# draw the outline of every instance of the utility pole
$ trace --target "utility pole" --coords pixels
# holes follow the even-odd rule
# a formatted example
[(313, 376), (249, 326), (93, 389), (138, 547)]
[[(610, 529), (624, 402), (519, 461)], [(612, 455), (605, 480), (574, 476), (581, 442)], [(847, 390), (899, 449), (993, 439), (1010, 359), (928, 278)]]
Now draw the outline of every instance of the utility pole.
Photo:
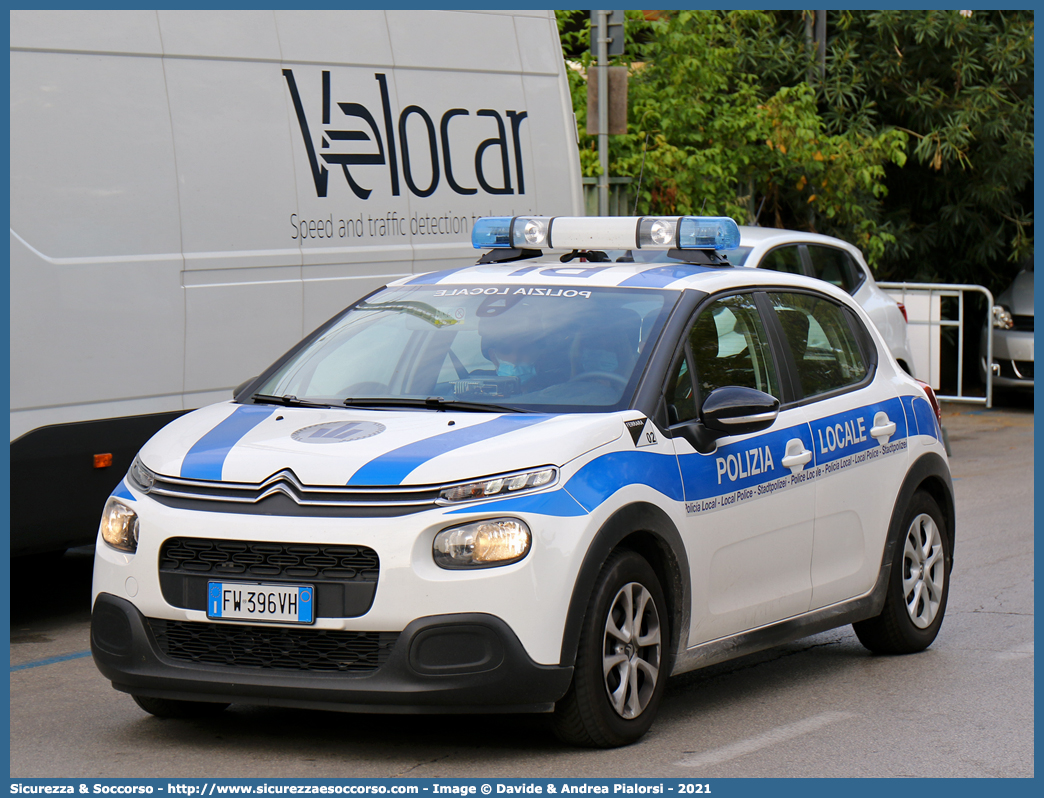
[(598, 98), (599, 132), (598, 142), (601, 171), (598, 180), (598, 216), (609, 216), (609, 151), (608, 128), (609, 105), (608, 50), (609, 41), (608, 32), (608, 20), (611, 12), (606, 10), (598, 10), (597, 56), (598, 60)]
[(826, 10), (816, 10), (816, 29), (817, 57), (819, 64), (819, 77), (821, 86), (825, 81), (825, 76), (826, 72), (825, 65), (826, 41)]
[(809, 53), (815, 51), (815, 63), (809, 63), (806, 75), (806, 82), (810, 85), (814, 85), (815, 77), (815, 64), (818, 64), (818, 76), (820, 86), (825, 82), (826, 24), (826, 10), (821, 10), (804, 12), (806, 45)]
[[(815, 46), (814, 29), (814, 11), (802, 11), (805, 25), (805, 33), (806, 53), (810, 54), (813, 50)], [(809, 62), (806, 71), (806, 83), (813, 86), (813, 68), (811, 62)]]

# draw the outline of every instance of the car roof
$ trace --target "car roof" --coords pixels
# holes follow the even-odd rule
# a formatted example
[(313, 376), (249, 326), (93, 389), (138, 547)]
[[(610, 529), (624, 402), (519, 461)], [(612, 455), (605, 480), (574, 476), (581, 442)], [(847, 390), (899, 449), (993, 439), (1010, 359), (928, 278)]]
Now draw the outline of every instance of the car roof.
[(728, 266), (710, 267), (679, 263), (604, 263), (571, 261), (563, 264), (558, 257), (544, 255), (538, 258), (501, 263), (487, 263), (405, 277), (389, 283), (389, 287), (420, 285), (436, 285), (447, 290), (456, 290), (464, 287), (512, 285), (516, 286), (593, 287), (625, 287), (679, 291), (690, 289), (710, 293), (744, 287), (773, 286), (811, 289), (851, 303), (849, 296), (845, 292), (817, 279), (780, 272)]
[(807, 233), (800, 230), (783, 230), (779, 228), (762, 228), (741, 226), (739, 228), (739, 247), (750, 247), (756, 249), (765, 249), (786, 243), (813, 243), (822, 244), (826, 247), (836, 247), (847, 251), (862, 258), (859, 248), (855, 247), (847, 241), (818, 233)]
[(768, 227), (739, 226), (741, 238), (741, 246), (759, 246), (764, 244), (771, 245), (790, 243), (813, 243), (843, 248), (849, 250), (858, 250), (849, 243), (837, 238), (815, 233)]

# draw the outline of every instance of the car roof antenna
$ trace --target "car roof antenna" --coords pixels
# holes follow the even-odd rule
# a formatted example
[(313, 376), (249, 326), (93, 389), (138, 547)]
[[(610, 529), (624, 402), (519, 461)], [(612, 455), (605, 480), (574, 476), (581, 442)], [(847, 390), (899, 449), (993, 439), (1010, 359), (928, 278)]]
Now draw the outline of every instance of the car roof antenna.
[[(632, 216), (637, 216), (637, 210), (644, 170), (644, 165), (646, 154), (649, 134), (647, 131), (643, 147), (642, 161), (641, 164), (639, 178), (635, 192), (635, 200), (633, 212)], [(617, 259), (617, 262), (634, 262), (633, 254), (633, 250), (627, 250), (624, 255)]]
[(638, 184), (635, 191), (635, 201), (634, 205), (633, 216), (637, 216), (637, 210), (644, 170), (644, 164), (646, 155), (649, 133), (647, 132), (643, 146), (643, 151)]
[(767, 195), (764, 195), (757, 211), (751, 226), (758, 226), (758, 221), (760, 217), (760, 214), (764, 206)]

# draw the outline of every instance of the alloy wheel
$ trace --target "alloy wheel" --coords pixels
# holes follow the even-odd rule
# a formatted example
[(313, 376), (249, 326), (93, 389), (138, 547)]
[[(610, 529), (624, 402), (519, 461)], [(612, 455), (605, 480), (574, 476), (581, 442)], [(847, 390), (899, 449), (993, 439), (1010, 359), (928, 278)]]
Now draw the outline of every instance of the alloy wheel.
[(940, 531), (936, 523), (928, 514), (922, 513), (914, 518), (909, 528), (904, 548), (903, 593), (908, 613), (915, 626), (922, 629), (927, 628), (935, 619), (941, 605), (945, 575), (944, 549)]
[(626, 719), (633, 719), (643, 712), (652, 698), (658, 679), (662, 659), (660, 622), (655, 602), (647, 589), (638, 582), (630, 582), (620, 589), (611, 603), (605, 625), (603, 643), (603, 674), (611, 705), (617, 714)]

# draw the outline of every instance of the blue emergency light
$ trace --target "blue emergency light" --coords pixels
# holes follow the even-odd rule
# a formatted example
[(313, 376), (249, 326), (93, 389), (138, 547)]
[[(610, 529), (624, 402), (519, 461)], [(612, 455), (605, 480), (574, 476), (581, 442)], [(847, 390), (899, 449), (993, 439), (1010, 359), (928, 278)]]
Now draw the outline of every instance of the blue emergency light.
[(539, 217), (517, 216), (513, 217), (482, 217), (475, 222), (472, 233), (472, 244), (477, 249), (491, 248), (611, 250), (618, 249), (669, 249), (726, 251), (740, 246), (740, 232), (736, 222), (728, 217)]

